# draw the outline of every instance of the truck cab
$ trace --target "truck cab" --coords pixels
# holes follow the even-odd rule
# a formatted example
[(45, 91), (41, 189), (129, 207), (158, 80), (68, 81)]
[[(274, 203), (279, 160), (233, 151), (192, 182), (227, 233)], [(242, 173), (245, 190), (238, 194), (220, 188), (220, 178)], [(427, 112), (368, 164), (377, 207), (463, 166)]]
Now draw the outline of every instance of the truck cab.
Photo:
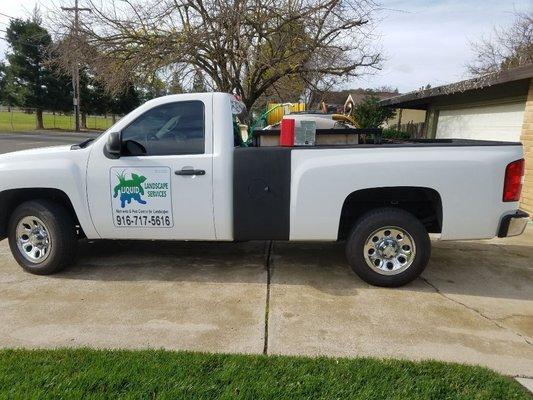
[[(87, 165), (87, 198), (92, 220), (100, 238), (113, 239), (215, 240), (232, 240), (232, 176), (233, 129), (231, 105), (232, 96), (222, 93), (167, 96), (150, 101), (120, 121), (105, 135), (91, 145)], [(110, 152), (109, 145), (115, 139), (116, 148)]]

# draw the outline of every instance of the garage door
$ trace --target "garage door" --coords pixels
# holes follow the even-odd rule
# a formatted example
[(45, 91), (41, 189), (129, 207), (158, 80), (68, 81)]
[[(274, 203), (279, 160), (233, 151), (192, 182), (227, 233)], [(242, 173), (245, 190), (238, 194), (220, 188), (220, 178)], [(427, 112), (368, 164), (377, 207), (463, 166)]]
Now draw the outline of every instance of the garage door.
[(525, 106), (525, 102), (504, 104), (445, 110), (440, 110), (438, 119), (436, 135), (437, 138), (458, 138), (488, 140), (515, 141), (519, 141), (521, 133)]

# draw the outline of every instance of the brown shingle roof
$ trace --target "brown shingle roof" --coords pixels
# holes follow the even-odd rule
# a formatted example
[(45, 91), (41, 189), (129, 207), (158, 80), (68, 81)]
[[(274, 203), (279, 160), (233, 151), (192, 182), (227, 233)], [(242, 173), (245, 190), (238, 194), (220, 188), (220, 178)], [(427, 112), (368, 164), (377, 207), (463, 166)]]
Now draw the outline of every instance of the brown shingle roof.
[(431, 102), (430, 99), (454, 94), (470, 92), (488, 88), (494, 86), (527, 79), (533, 78), (533, 64), (529, 64), (521, 67), (505, 70), (499, 72), (478, 77), (428, 89), (422, 89), (398, 96), (382, 100), (379, 105), (385, 106), (402, 108), (411, 105), (418, 105)]

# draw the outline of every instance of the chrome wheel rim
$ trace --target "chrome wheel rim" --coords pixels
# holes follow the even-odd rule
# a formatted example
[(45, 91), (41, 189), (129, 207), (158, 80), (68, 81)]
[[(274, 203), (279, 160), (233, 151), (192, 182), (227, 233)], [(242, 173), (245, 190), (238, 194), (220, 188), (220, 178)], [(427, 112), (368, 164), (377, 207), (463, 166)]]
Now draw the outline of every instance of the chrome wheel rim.
[(387, 275), (395, 275), (404, 271), (412, 265), (416, 255), (416, 250), (415, 243), (412, 237), (408, 232), (401, 228), (393, 226), (388, 226), (377, 229), (369, 235), (365, 242), (364, 249), (364, 255), (366, 263), (371, 269), (380, 274)]
[(28, 216), (21, 219), (18, 224), (16, 230), (16, 234), (17, 246), (20, 252), (25, 259), (33, 263), (41, 263), (49, 256), (52, 244), (48, 229), (41, 219), (34, 216)]

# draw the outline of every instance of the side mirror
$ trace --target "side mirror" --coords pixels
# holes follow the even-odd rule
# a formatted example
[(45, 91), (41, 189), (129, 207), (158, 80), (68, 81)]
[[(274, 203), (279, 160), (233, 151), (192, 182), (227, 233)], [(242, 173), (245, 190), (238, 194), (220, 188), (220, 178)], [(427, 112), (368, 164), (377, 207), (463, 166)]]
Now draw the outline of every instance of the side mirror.
[(121, 144), (122, 146), (121, 133), (119, 132), (112, 132), (108, 135), (108, 139), (105, 148), (107, 153), (114, 157), (119, 158), (121, 154)]

